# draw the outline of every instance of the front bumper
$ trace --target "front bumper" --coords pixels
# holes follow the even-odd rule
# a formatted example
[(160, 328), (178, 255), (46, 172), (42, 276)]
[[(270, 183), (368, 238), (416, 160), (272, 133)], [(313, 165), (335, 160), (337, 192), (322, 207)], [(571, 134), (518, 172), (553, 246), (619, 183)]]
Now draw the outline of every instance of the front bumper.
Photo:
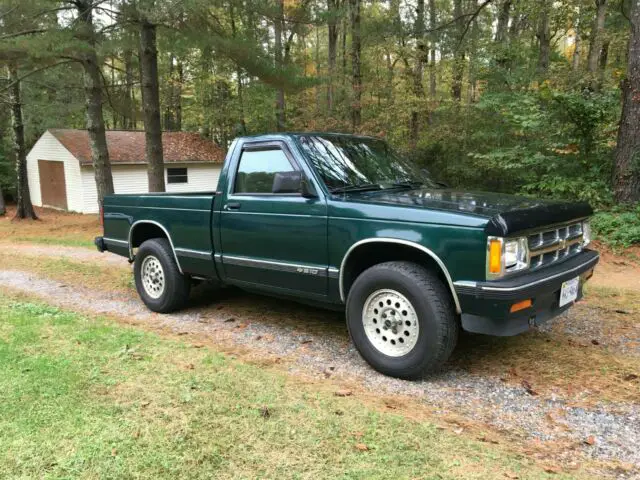
[[(599, 260), (599, 254), (591, 250), (585, 250), (578, 255), (558, 264), (534, 272), (496, 281), (484, 282), (469, 282), (461, 281), (453, 283), (460, 301), (462, 312), (461, 318), (463, 329), (472, 332), (500, 336), (515, 335), (526, 331), (532, 326), (541, 324), (567, 310), (573, 303), (559, 307), (559, 297), (563, 282), (580, 276), (580, 285), (577, 300), (582, 299), (582, 286), (593, 273), (593, 269)], [(513, 313), (509, 310), (514, 304), (528, 299), (532, 300), (532, 306)]]

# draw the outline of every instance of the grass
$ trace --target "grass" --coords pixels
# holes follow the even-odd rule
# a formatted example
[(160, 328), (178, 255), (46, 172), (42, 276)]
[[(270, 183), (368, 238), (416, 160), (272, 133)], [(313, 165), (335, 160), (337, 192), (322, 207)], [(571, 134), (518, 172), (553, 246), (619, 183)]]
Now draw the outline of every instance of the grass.
[(232, 357), (102, 319), (84, 317), (3, 293), (0, 305), (0, 478), (412, 478), (515, 478), (569, 478), (564, 475), (550, 475), (526, 457), (504, 451), (501, 446), (474, 441), (437, 428), (432, 423), (413, 421), (398, 415), (376, 411), (354, 397), (338, 397), (327, 391), (266, 369), (244, 363)]

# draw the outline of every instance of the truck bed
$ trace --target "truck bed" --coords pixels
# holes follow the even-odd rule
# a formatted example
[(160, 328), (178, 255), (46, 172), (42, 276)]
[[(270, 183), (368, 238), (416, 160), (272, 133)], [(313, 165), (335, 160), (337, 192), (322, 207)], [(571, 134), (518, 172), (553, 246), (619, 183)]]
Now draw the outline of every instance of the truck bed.
[[(109, 251), (131, 258), (133, 249), (139, 247), (138, 233), (151, 229), (155, 229), (167, 236), (174, 249), (180, 270), (187, 273), (209, 277), (216, 277), (213, 261), (213, 248), (211, 224), (215, 192), (167, 193), (129, 194), (106, 195), (104, 203), (104, 239)], [(206, 258), (211, 262), (203, 262)]]

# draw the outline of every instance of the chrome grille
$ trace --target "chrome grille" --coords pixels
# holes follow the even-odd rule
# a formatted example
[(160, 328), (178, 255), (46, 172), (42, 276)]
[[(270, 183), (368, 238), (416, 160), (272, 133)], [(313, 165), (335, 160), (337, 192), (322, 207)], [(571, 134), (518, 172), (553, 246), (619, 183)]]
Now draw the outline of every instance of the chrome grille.
[(560, 226), (552, 229), (546, 229), (532, 234), (528, 236), (528, 242), (531, 270), (539, 268), (556, 262), (576, 254), (582, 250), (583, 244), (583, 235), (582, 222)]

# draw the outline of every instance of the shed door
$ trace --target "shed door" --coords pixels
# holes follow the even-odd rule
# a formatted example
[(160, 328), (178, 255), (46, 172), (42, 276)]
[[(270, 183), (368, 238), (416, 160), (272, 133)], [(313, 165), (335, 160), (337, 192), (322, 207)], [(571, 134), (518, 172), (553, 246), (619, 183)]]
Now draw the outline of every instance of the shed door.
[(55, 207), (67, 210), (67, 200), (65, 179), (64, 172), (64, 163), (59, 161), (38, 160), (40, 184), (43, 205)]

